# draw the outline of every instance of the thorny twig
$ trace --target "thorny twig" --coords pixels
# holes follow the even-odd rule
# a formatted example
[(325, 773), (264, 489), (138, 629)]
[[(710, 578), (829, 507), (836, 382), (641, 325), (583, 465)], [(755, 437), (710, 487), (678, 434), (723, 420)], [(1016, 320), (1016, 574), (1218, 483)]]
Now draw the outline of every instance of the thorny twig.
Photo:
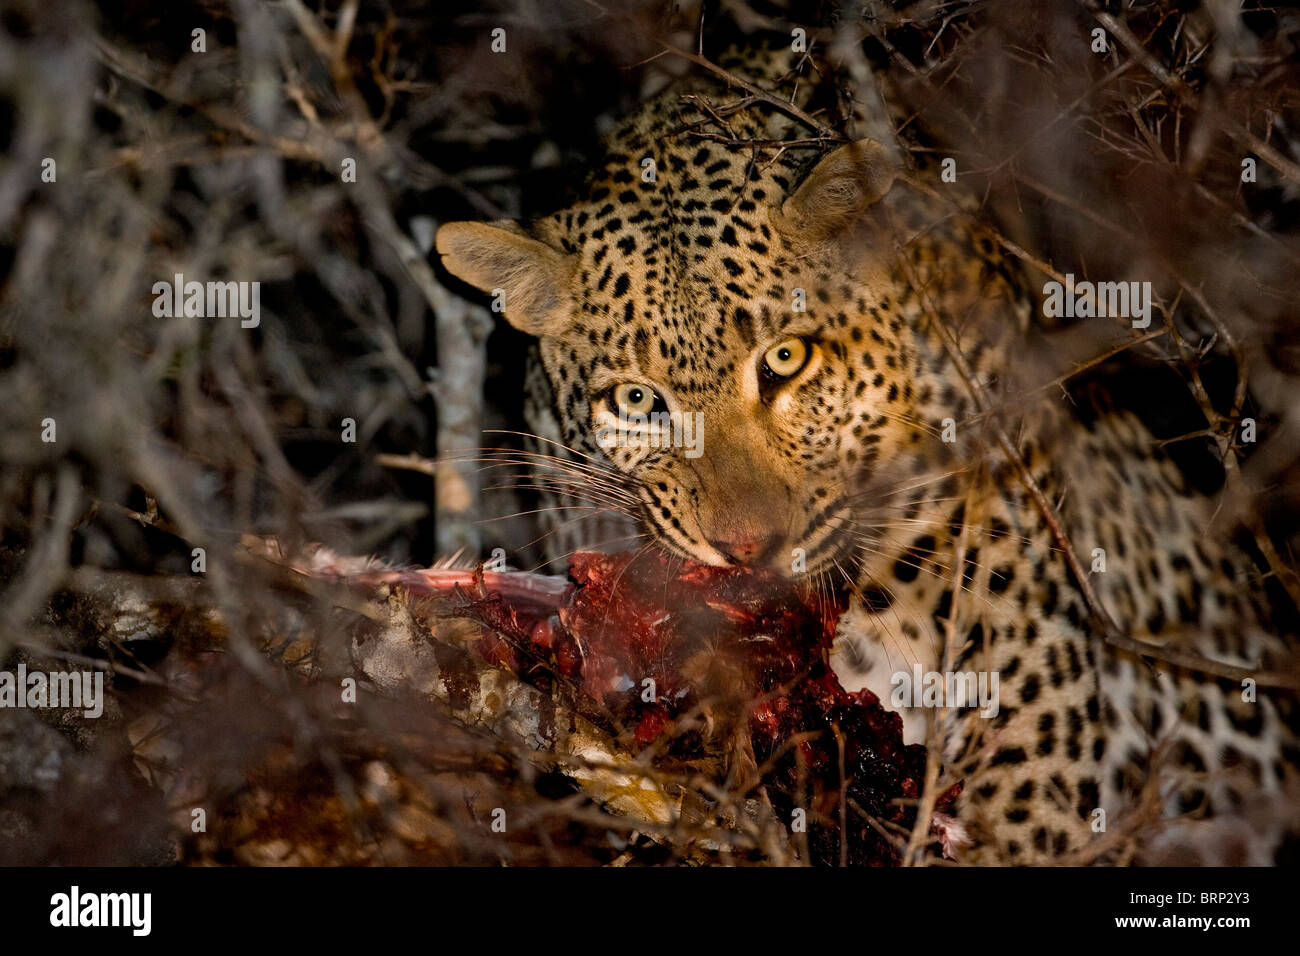
[[(915, 822), (908, 840), (903, 859), (904, 866), (924, 865), (927, 859), (924, 851), (929, 842), (929, 834), (939, 793), (939, 778), (943, 760), (944, 727), (949, 715), (949, 707), (927, 708), (926, 755), (926, 771), (922, 793)], [(967, 491), (962, 524), (954, 549), (950, 583), (952, 601), (945, 627), (945, 635), (939, 673), (951, 673), (954, 658), (959, 646), (958, 607), (966, 565), (970, 534), (969, 517), (973, 512), (974, 494), (976, 483), (972, 482)]]

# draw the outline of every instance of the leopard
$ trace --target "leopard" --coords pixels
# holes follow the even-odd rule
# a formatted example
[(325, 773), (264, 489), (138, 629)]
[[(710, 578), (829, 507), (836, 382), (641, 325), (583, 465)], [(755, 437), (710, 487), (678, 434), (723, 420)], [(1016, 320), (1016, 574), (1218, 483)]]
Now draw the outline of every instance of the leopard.
[[(448, 222), (436, 234), (436, 249), (447, 272), (495, 299), (504, 320), (532, 341), (524, 413), (539, 444), (539, 482), (554, 494), (554, 556), (612, 541), (644, 542), (703, 565), (759, 567), (849, 593), (829, 658), (843, 685), (890, 701), (902, 673), (996, 674), (996, 708), (898, 706), (909, 743), (938, 739), (943, 785), (960, 783), (952, 814), (961, 829), (957, 860), (979, 864), (1275, 862), (1296, 827), (1296, 717), (1291, 692), (1240, 675), (1289, 672), (1295, 637), (1274, 623), (1257, 562), (1214, 522), (1216, 501), (1197, 490), (1138, 417), (1099, 398), (1087, 413), (1025, 379), (1054, 334), (1028, 282), (973, 198), (942, 188), (936, 166), (884, 136), (855, 138), (808, 113), (829, 78), (787, 48), (752, 46), (720, 54), (717, 70), (680, 76), (614, 125), (577, 201), (531, 221)], [(900, 126), (891, 111), (866, 116), (873, 131)], [(861, 128), (870, 106), (856, 103), (840, 126)]]

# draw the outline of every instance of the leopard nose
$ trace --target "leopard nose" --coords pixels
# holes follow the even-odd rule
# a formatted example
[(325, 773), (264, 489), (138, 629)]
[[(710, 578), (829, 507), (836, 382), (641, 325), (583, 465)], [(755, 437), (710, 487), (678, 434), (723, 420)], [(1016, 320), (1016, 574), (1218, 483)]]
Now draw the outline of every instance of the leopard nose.
[(710, 540), (710, 544), (733, 564), (763, 565), (769, 563), (779, 549), (782, 536), (776, 533), (753, 533), (741, 534)]

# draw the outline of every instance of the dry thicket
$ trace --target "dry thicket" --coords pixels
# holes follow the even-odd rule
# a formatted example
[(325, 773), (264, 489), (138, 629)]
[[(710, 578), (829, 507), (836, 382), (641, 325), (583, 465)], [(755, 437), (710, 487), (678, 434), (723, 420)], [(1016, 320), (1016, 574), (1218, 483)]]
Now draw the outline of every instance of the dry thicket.
[[(416, 566), (505, 548), (516, 565), (536, 565), (528, 496), (457, 455), (518, 427), (524, 344), (429, 253), (436, 224), (453, 219), (525, 218), (551, 209), (576, 185), (607, 121), (633, 105), (649, 72), (692, 70), (738, 36), (803, 29), (850, 99), (888, 95), (907, 107), (906, 147), (950, 158), (1034, 283), (1069, 274), (1150, 279), (1160, 303), (1153, 326), (1119, 348), (1064, 334), (1042, 362), (1042, 381), (1081, 394), (1095, 382), (1141, 415), (1204, 489), (1221, 494), (1222, 535), (1242, 524), (1279, 601), (1300, 596), (1293, 569), (1300, 508), (1300, 326), (1295, 317), (1300, 220), (1300, 15), (1259, 2), (1018, 2), (718, 3), (359, 0), (2, 0), (0, 33), (0, 664), (107, 668), (111, 698), (102, 720), (12, 710), (0, 713), (0, 859), (9, 862), (558, 862), (657, 861), (694, 853), (781, 858), (763, 821), (705, 850), (613, 817), (505, 728), (467, 729), (417, 687), (363, 685), (355, 705), (338, 699), (359, 634), (396, 627), (394, 609), (279, 575), (244, 544), (252, 535)], [(154, 315), (155, 282), (186, 279), (260, 281), (260, 322)], [(498, 806), (517, 821), (503, 837), (486, 826)], [(493, 29), (507, 30), (507, 52), (491, 51)], [(206, 808), (206, 833), (191, 829), (195, 807)], [(1241, 440), (1249, 417), (1259, 440)]]

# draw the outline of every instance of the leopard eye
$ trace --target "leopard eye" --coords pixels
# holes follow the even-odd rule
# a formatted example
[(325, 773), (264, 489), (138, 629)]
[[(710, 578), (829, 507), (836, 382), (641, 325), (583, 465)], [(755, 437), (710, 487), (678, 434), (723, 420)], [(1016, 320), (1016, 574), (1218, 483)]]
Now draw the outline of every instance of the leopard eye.
[(800, 338), (790, 338), (777, 343), (766, 351), (763, 362), (763, 370), (776, 379), (788, 379), (800, 372), (808, 361), (810, 350), (806, 342)]
[(638, 383), (623, 383), (613, 388), (610, 393), (609, 403), (611, 411), (624, 418), (634, 415), (648, 415), (665, 407), (662, 400), (652, 388)]

